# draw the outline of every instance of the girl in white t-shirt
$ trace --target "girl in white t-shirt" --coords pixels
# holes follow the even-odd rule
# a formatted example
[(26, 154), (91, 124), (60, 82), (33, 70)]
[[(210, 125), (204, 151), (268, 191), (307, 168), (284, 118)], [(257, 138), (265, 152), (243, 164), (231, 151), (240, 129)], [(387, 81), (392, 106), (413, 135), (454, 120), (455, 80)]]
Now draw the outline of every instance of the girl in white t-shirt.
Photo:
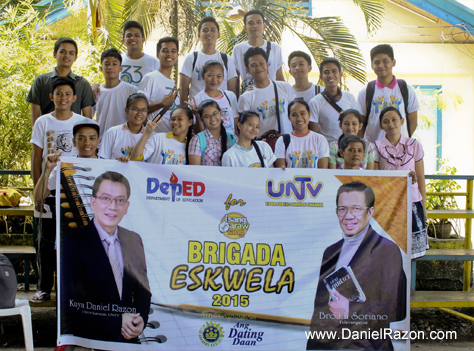
[(204, 124), (205, 130), (199, 133), (192, 138), (188, 148), (189, 158), (189, 164), (193, 165), (222, 166), (222, 155), (235, 144), (236, 138), (234, 134), (225, 130), (221, 116), (222, 112), (217, 102), (211, 99), (202, 101), (198, 108), (198, 115)]
[(141, 137), (144, 130), (143, 123), (147, 119), (149, 105), (147, 98), (143, 93), (134, 93), (129, 96), (126, 103), (125, 111), (127, 115), (127, 122), (123, 124), (115, 126), (106, 131), (103, 136), (100, 143), (98, 156), (107, 159), (117, 159), (123, 156), (130, 157), (134, 147)]
[[(339, 126), (342, 130), (342, 134), (339, 139), (330, 143), (329, 146), (330, 151), (329, 164), (330, 169), (344, 169), (344, 159), (340, 151), (340, 142), (345, 136), (352, 135), (357, 136), (363, 125), (360, 113), (358, 110), (352, 109), (348, 109), (340, 113), (338, 120), (339, 120)], [(360, 164), (359, 167), (363, 169), (374, 170), (374, 162), (376, 159), (375, 145), (367, 140), (363, 139), (365, 146), (365, 155)]]
[(187, 147), (192, 136), (193, 132), (193, 115), (190, 109), (184, 106), (177, 106), (172, 112), (170, 118), (170, 124), (172, 131), (167, 133), (155, 133), (153, 132), (158, 124), (162, 123), (162, 119), (156, 123), (155, 120), (159, 119), (159, 116), (153, 120), (149, 120), (146, 125), (144, 133), (136, 145), (131, 155), (131, 159), (140, 161), (146, 159), (148, 163), (164, 164), (186, 165), (188, 157), (187, 152)]
[(328, 168), (329, 148), (326, 138), (322, 135), (309, 130), (310, 111), (308, 103), (302, 100), (294, 100), (288, 104), (289, 118), (293, 127), (293, 132), (279, 137), (275, 146), (275, 155), (277, 159), (275, 164), (277, 167), (300, 168)]
[(239, 135), (239, 141), (223, 155), (222, 162), (222, 166), (239, 167), (265, 168), (273, 167), (273, 163), (276, 159), (270, 146), (264, 141), (254, 141), (259, 132), (260, 122), (259, 114), (254, 111), (246, 110), (241, 113), (237, 123), (237, 126), (240, 132)]
[[(225, 129), (230, 132), (234, 133), (234, 126), (238, 119), (237, 102), (237, 98), (233, 91), (225, 90), (218, 90), (224, 79), (224, 67), (222, 63), (216, 60), (209, 60), (204, 64), (201, 75), (206, 88), (193, 97), (193, 104), (186, 102), (193, 110), (194, 113), (197, 114), (197, 110), (200, 103), (205, 100), (211, 99), (217, 102), (222, 112), (222, 119)], [(204, 126), (199, 117), (196, 121), (196, 130), (200, 131), (204, 130)]]

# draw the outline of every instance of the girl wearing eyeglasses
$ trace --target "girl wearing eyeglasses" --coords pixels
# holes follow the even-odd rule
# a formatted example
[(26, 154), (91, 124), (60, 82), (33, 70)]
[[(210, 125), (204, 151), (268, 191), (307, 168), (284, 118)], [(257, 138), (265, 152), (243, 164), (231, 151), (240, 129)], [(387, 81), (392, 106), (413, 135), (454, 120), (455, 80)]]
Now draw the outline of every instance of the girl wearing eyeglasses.
[(196, 165), (222, 166), (222, 155), (236, 143), (236, 137), (233, 133), (226, 131), (222, 121), (222, 112), (219, 106), (215, 100), (208, 99), (201, 102), (198, 108), (198, 115), (204, 125), (205, 130), (199, 133), (192, 138), (188, 148), (189, 158), (189, 164)]
[(144, 159), (149, 163), (163, 164), (186, 165), (188, 157), (187, 152), (187, 148), (193, 134), (193, 114), (191, 110), (184, 106), (177, 106), (171, 114), (170, 119), (171, 132), (167, 133), (153, 133), (158, 124), (163, 123), (162, 119), (156, 122), (154, 121), (160, 118), (159, 114), (153, 121), (148, 121), (142, 136), (135, 146), (131, 155), (131, 159), (140, 161)]
[(386, 170), (411, 170), (410, 174), (413, 179), (412, 185), (413, 189), (412, 194), (412, 258), (424, 256), (426, 248), (428, 250), (428, 243), (426, 225), (426, 196), (425, 185), (424, 164), (423, 160), (424, 152), (421, 144), (415, 139), (404, 136), (401, 131), (404, 120), (397, 108), (390, 106), (381, 111), (380, 116), (380, 127), (386, 133), (384, 138), (375, 142), (377, 154), (377, 158), (375, 162), (375, 169)]
[(145, 129), (142, 123), (147, 119), (149, 105), (146, 96), (141, 93), (136, 93), (129, 96), (127, 100), (125, 111), (127, 115), (127, 122), (123, 124), (111, 128), (104, 133), (99, 146), (99, 157), (110, 159), (118, 159), (124, 156), (126, 157), (130, 157), (134, 147), (140, 139)]

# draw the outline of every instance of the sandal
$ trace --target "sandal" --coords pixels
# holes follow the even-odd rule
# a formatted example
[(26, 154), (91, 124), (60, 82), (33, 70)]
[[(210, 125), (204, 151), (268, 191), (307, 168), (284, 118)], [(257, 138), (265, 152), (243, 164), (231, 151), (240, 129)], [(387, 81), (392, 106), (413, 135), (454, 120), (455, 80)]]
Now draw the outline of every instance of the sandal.
[(37, 291), (32, 297), (30, 302), (39, 303), (46, 301), (51, 300), (51, 298), (50, 293), (45, 292), (41, 291)]

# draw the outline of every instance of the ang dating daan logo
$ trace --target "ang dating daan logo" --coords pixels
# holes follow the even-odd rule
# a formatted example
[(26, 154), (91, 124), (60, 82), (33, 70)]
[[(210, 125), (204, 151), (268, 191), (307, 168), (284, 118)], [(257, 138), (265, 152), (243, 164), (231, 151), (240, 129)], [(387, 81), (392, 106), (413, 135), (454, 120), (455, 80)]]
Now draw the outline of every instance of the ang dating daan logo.
[(202, 196), (205, 192), (205, 184), (201, 182), (185, 181), (180, 182), (177, 176), (172, 172), (169, 182), (161, 181), (156, 178), (147, 177), (147, 194), (153, 194), (157, 193), (157, 196), (147, 196), (146, 200), (154, 200), (178, 202), (203, 202), (203, 200), (195, 198)]

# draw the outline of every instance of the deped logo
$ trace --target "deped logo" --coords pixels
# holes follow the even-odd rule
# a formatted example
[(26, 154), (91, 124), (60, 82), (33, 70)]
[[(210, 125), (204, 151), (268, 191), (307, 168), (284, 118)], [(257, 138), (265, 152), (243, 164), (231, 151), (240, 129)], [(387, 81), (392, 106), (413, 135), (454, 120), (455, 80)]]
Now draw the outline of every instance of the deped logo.
[(171, 198), (174, 203), (177, 195), (178, 196), (198, 197), (204, 194), (205, 190), (205, 184), (201, 182), (183, 181), (180, 183), (178, 183), (178, 178), (173, 172), (168, 182), (160, 181), (156, 178), (147, 178), (147, 194), (151, 194), (155, 193), (159, 191), (162, 195), (169, 195), (171, 192)]

